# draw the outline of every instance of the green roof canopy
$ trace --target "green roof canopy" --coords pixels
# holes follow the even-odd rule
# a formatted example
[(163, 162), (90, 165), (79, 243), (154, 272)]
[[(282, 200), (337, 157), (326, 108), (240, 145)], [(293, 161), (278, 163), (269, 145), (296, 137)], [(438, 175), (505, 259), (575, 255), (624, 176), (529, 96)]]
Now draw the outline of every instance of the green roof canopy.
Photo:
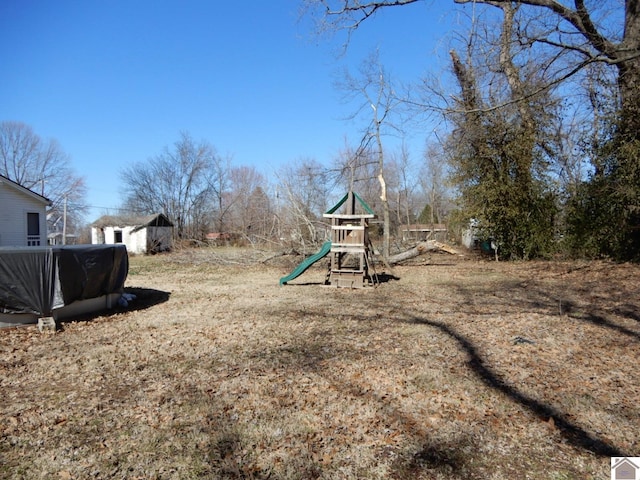
[(367, 213), (371, 215), (376, 215), (373, 211), (369, 206), (356, 192), (350, 192), (346, 194), (344, 196), (336, 205), (326, 212), (326, 214), (332, 214), (344, 204), (348, 198), (350, 193), (356, 198), (362, 207)]

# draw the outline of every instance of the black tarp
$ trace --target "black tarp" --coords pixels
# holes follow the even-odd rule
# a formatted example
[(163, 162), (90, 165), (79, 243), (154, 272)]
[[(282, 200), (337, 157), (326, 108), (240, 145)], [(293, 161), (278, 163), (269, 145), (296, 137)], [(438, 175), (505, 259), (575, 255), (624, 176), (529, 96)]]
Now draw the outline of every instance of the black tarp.
[(53, 310), (70, 304), (78, 300), (84, 300), (122, 291), (128, 272), (128, 257), (125, 245), (79, 245), (75, 246), (0, 248), (0, 313), (32, 313), (43, 317), (52, 316)]

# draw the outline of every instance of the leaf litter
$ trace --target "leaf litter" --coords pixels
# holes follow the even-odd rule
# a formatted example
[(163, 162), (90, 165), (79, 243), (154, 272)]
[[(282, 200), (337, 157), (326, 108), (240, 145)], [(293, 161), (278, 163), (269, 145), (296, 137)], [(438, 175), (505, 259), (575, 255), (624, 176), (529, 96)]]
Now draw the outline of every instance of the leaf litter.
[(277, 282), (299, 259), (252, 251), (202, 249), (148, 257), (132, 257), (126, 289), (139, 297), (126, 308), (63, 323), (56, 335), (41, 335), (35, 327), (0, 330), (0, 460), (0, 477), (9, 479), (52, 478), (276, 478), (281, 479), (334, 478), (499, 479), (517, 476), (534, 479), (609, 478), (609, 456), (640, 456), (640, 316), (640, 266), (602, 262), (546, 262), (504, 263), (433, 254), (411, 265), (395, 267), (390, 281), (365, 290), (324, 288), (325, 265), (317, 264), (291, 285), (280, 287)]

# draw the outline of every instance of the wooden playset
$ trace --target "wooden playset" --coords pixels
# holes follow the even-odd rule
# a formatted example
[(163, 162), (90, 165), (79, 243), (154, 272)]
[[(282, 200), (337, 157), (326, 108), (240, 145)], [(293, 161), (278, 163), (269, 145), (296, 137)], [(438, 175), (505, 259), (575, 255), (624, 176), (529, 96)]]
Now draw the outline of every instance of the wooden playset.
[[(368, 233), (369, 221), (376, 216), (368, 205), (354, 192), (349, 192), (331, 209), (322, 216), (331, 220), (331, 242), (329, 271), (326, 283), (336, 287), (361, 288), (375, 283), (375, 271), (372, 260), (372, 248)], [(344, 213), (336, 213), (342, 207), (344, 207)]]

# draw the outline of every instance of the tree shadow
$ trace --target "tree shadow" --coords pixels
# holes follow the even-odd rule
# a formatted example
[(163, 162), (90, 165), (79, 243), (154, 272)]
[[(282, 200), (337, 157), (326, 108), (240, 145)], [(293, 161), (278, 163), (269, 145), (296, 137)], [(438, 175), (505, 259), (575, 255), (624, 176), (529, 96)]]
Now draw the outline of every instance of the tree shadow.
[(308, 281), (306, 282), (298, 282), (290, 283), (288, 282), (280, 286), (288, 288), (295, 287), (317, 286), (321, 286), (325, 285), (325, 283), (321, 281), (310, 282)]
[[(382, 272), (384, 273), (371, 274), (371, 281), (373, 286), (378, 284), (387, 283), (393, 281), (397, 281), (401, 279), (393, 274), (389, 274)], [(287, 283), (280, 286), (289, 287), (319, 286), (334, 287), (325, 281), (317, 281), (313, 282), (309, 281), (303, 282), (297, 281), (299, 282), (291, 283), (287, 282)], [(369, 284), (364, 288), (369, 288), (370, 286)], [(356, 290), (361, 290), (360, 288), (356, 288)]]
[(478, 478), (477, 473), (468, 465), (469, 455), (463, 450), (477, 451), (479, 447), (472, 438), (461, 432), (453, 438), (449, 437), (445, 439), (438, 438), (438, 434), (424, 426), (416, 418), (405, 412), (385, 394), (376, 393), (375, 389), (363, 389), (361, 385), (355, 384), (326, 370), (315, 370), (321, 375), (328, 380), (340, 391), (355, 398), (366, 396), (367, 400), (383, 407), (389, 419), (401, 426), (403, 431), (415, 444), (419, 445), (410, 455), (403, 454), (396, 457), (390, 465), (390, 478), (401, 480), (418, 477), (428, 471), (439, 478), (461, 479)]
[[(599, 314), (593, 311), (583, 312), (581, 308), (569, 301), (565, 301), (563, 307), (568, 316), (573, 319), (590, 323), (597, 326), (613, 330), (621, 334), (634, 338), (640, 342), (640, 333), (621, 325), (614, 323), (603, 314)], [(617, 314), (625, 318), (629, 318), (638, 321), (637, 317), (627, 315), (623, 312), (618, 311)]]
[(389, 274), (385, 272), (381, 272), (383, 273), (375, 274), (373, 276), (374, 282), (381, 283), (387, 283), (393, 281), (399, 281), (400, 279), (401, 278), (393, 274)]
[[(389, 459), (389, 478), (400, 480), (419, 477), (427, 473), (450, 479), (485, 478), (471, 466), (469, 454), (464, 451), (476, 451), (480, 448), (473, 437), (463, 432), (441, 434), (406, 411), (385, 391), (381, 391), (368, 384), (352, 380), (327, 366), (337, 358), (347, 362), (359, 362), (368, 355), (360, 349), (334, 341), (332, 328), (319, 325), (302, 336), (291, 336), (285, 343), (256, 351), (250, 356), (253, 365), (257, 365), (262, 362), (281, 371), (291, 371), (297, 374), (302, 370), (322, 377), (343, 397), (362, 399), (375, 410), (381, 411), (381, 417), (407, 436), (409, 443), (401, 447), (382, 443), (377, 445), (379, 457)], [(371, 310), (356, 316), (349, 315), (348, 321), (357, 323), (357, 336), (368, 337), (380, 331), (380, 325), (389, 321)], [(323, 312), (319, 311), (297, 310), (297, 315), (321, 316)], [(313, 467), (309, 460), (307, 467)], [(313, 478), (306, 475), (300, 478)]]
[[(337, 355), (344, 359), (354, 355), (354, 351), (327, 351), (326, 336), (320, 336), (326, 340), (312, 346), (303, 341), (304, 347), (286, 352), (294, 356), (288, 361), (289, 366), (312, 371), (330, 381), (339, 391), (355, 397), (366, 396), (371, 401), (383, 406), (388, 413), (420, 447), (409, 457), (405, 455), (394, 459), (391, 469), (392, 478), (413, 478), (428, 471), (446, 478), (474, 478), (477, 473), (469, 462), (470, 458), (464, 449), (475, 451), (477, 446), (472, 438), (463, 436), (455, 439), (438, 439), (434, 434), (397, 406), (387, 396), (354, 384), (326, 369), (325, 361)], [(472, 373), (486, 386), (505, 395), (512, 401), (520, 405), (544, 422), (552, 420), (560, 435), (570, 444), (575, 447), (603, 457), (624, 457), (632, 454), (589, 432), (575, 423), (561, 410), (526, 394), (509, 384), (485, 361), (472, 341), (450, 326), (440, 322), (424, 318), (414, 314), (402, 320), (408, 323), (422, 325), (438, 329), (456, 342), (459, 349), (468, 356), (467, 364)], [(371, 329), (376, 327), (375, 319), (364, 316), (358, 320), (371, 322)]]
[(468, 440), (463, 437), (457, 439), (437, 443), (432, 440), (426, 440), (419, 449), (409, 459), (398, 459), (391, 465), (392, 477), (399, 480), (409, 478), (414, 478), (427, 471), (436, 474), (444, 475), (448, 478), (454, 479), (463, 478), (467, 479), (472, 478), (476, 478), (476, 475), (468, 470), (467, 461), (467, 456), (463, 451), (463, 447), (469, 444)]
[[(359, 348), (348, 348), (332, 341), (332, 329), (320, 326), (318, 331), (307, 332), (305, 336), (288, 340), (286, 344), (260, 351), (253, 361), (258, 362), (265, 358), (270, 362), (277, 361), (277, 368), (284, 370), (309, 371), (321, 376), (340, 392), (354, 398), (365, 397), (370, 402), (377, 405), (398, 424), (410, 440), (410, 445), (389, 462), (390, 479), (413, 478), (433, 474), (434, 478), (483, 478), (481, 466), (477, 466), (467, 451), (478, 451), (481, 446), (474, 437), (461, 435), (453, 439), (438, 435), (438, 431), (423, 425), (383, 392), (363, 387), (358, 381), (350, 380), (327, 367), (335, 357), (348, 361), (359, 361)], [(382, 299), (383, 311), (390, 315), (380, 314), (375, 308), (349, 317), (349, 322), (355, 322), (360, 326), (355, 332), (367, 334), (368, 329), (376, 330), (389, 321), (416, 324), (437, 329), (456, 342), (457, 350), (466, 354), (469, 371), (484, 385), (508, 398), (544, 422), (553, 419), (558, 435), (575, 448), (605, 457), (622, 457), (631, 455), (619, 447), (579, 426), (569, 413), (525, 393), (512, 385), (485, 360), (472, 340), (445, 323), (429, 319), (419, 312), (399, 313), (407, 308), (388, 303), (388, 299)], [(504, 290), (498, 298), (492, 297), (480, 306), (521, 313), (527, 310), (537, 313), (557, 311), (558, 305), (552, 291), (540, 287), (532, 288), (521, 281), (497, 282)], [(465, 300), (464, 305), (473, 308), (478, 299), (478, 287), (468, 288), (458, 287)], [(318, 311), (306, 309), (295, 310), (295, 317), (320, 316), (326, 313), (318, 306)], [(519, 288), (528, 293), (523, 303), (509, 295), (509, 289)], [(607, 319), (594, 316), (589, 321), (607, 326)], [(379, 445), (379, 453), (383, 458), (387, 451), (385, 445)], [(613, 322), (608, 328), (617, 328)]]
[(640, 322), (640, 314), (637, 306), (627, 302), (622, 306), (608, 309), (604, 306), (597, 306), (592, 303), (587, 305), (580, 305), (574, 298), (578, 299), (584, 294), (566, 285), (545, 287), (533, 281), (509, 280), (495, 283), (490, 286), (476, 285), (472, 288), (456, 287), (457, 292), (465, 298), (465, 305), (482, 308), (494, 313), (543, 313), (551, 315), (566, 315), (572, 319), (589, 323), (601, 327), (606, 328), (640, 341), (640, 333), (614, 321), (610, 317), (615, 316)]
[(587, 450), (599, 456), (618, 457), (630, 456), (630, 452), (624, 452), (607, 442), (592, 435), (566, 418), (562, 411), (526, 395), (507, 383), (489, 366), (485, 362), (472, 342), (449, 326), (439, 322), (414, 316), (407, 319), (409, 323), (425, 325), (438, 329), (456, 341), (461, 349), (468, 355), (468, 366), (485, 385), (506, 395), (511, 399), (523, 406), (543, 421), (547, 421), (552, 418), (556, 426), (567, 441), (576, 447)]
[(634, 320), (637, 322), (640, 322), (640, 311), (635, 307), (630, 305), (626, 305), (622, 307), (615, 309), (614, 313), (623, 317)]

